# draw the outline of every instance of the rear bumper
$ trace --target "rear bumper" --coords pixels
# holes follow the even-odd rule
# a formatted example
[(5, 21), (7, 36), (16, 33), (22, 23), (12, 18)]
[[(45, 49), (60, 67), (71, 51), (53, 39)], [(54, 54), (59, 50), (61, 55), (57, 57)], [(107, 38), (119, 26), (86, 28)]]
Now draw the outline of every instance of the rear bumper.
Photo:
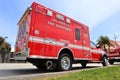
[(120, 57), (109, 57), (109, 59), (120, 59)]
[(120, 62), (120, 57), (112, 57), (108, 59), (110, 60), (108, 61)]
[(15, 53), (13, 57), (9, 58), (10, 61), (26, 61), (28, 56), (29, 56), (28, 53), (28, 51), (19, 51), (21, 52), (17, 52), (16, 55)]

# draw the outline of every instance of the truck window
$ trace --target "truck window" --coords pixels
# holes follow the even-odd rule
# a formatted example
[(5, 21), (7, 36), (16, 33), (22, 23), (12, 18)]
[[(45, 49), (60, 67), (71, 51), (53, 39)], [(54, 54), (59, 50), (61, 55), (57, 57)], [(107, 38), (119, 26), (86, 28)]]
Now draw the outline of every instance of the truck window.
[(75, 32), (76, 40), (80, 40), (80, 31), (77, 27), (75, 30)]
[(96, 45), (92, 40), (90, 43), (91, 46), (96, 47)]

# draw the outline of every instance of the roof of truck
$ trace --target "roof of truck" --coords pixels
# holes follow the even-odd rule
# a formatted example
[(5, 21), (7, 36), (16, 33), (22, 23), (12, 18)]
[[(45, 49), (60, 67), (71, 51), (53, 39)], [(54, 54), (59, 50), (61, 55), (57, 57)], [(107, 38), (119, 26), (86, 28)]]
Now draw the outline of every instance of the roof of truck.
[[(76, 23), (84, 27), (87, 27), (88, 29), (88, 26), (80, 22), (78, 22), (78, 21), (71, 18), (56, 11), (46, 7), (42, 5), (35, 2), (33, 2), (31, 6), (34, 5), (39, 5), (46, 9), (53, 11), (55, 13), (57, 13), (65, 17), (65, 18), (69, 18), (72, 22)], [(22, 21), (23, 19), (24, 21), (24, 17), (27, 16), (28, 12), (29, 14), (29, 10), (32, 10), (31, 7), (28, 7), (25, 12), (21, 18), (18, 23), (18, 26)], [(27, 13), (27, 14), (26, 15), (26, 13)]]

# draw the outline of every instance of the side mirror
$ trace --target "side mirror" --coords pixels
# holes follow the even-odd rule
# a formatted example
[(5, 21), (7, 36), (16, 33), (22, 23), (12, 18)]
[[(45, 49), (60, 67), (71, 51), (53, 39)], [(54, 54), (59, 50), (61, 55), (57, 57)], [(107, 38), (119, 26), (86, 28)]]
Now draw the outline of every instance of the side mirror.
[(96, 48), (101, 48), (99, 44), (98, 45), (97, 43)]

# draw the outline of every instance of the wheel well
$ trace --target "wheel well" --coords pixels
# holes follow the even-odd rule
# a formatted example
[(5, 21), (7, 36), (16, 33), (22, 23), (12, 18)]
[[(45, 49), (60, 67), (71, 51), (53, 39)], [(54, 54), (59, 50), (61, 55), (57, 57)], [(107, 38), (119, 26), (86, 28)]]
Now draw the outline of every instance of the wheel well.
[(65, 48), (60, 51), (58, 59), (59, 59), (61, 55), (65, 53), (71, 56), (71, 57), (74, 62), (74, 59), (72, 51), (66, 48)]

